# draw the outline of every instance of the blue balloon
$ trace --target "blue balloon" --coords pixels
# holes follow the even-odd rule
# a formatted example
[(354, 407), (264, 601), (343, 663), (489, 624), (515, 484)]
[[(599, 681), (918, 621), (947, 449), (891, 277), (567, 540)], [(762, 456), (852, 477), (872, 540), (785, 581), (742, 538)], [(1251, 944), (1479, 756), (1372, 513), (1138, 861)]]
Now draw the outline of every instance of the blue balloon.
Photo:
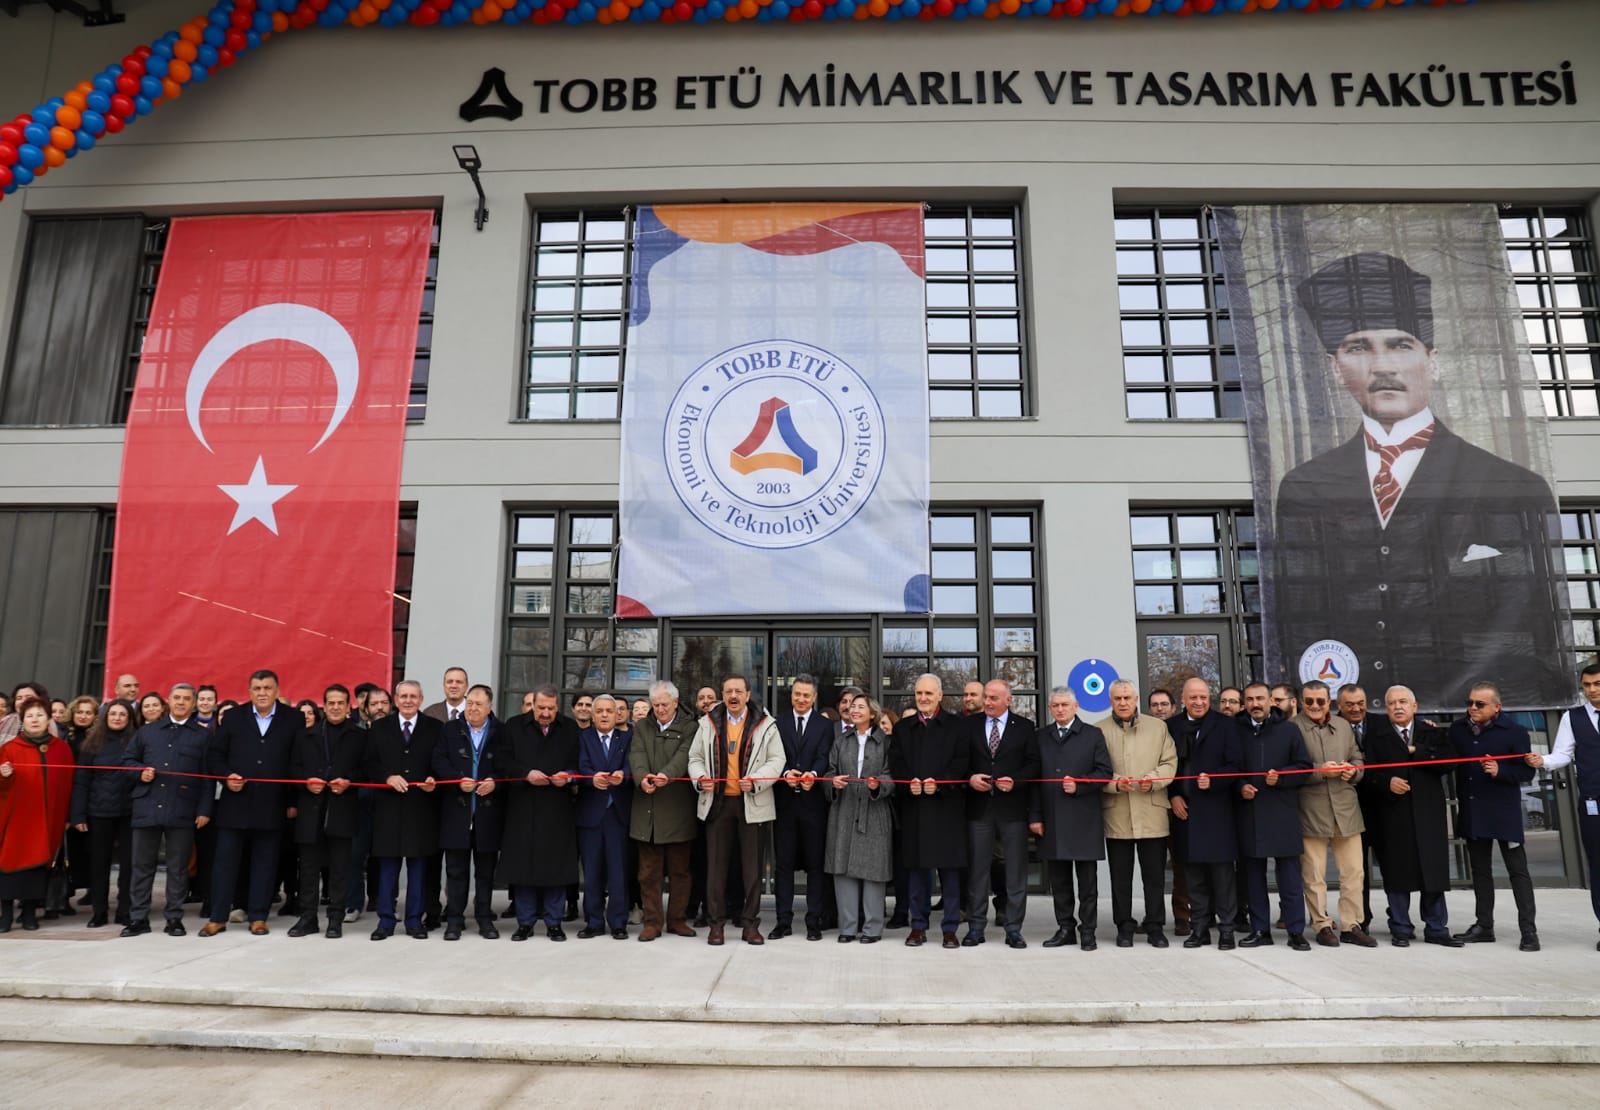
[(160, 58), (164, 61), (171, 58), (173, 54), (172, 44), (164, 37), (152, 45), (152, 58), (147, 60), (147, 71), (149, 68), (148, 62), (156, 58)]
[(153, 55), (145, 61), (145, 71), (147, 75), (157, 78), (167, 77), (169, 70), (168, 58)]
[(208, 43), (202, 43), (197, 48), (197, 63), (209, 69), (216, 67), (218, 60), (218, 53), (216, 47)]
[(136, 116), (142, 116), (146, 115), (153, 110), (153, 104), (151, 99), (141, 95), (134, 98), (135, 112)]
[(50, 127), (36, 123), (32, 123), (25, 126), (24, 131), (24, 138), (26, 143), (33, 145), (42, 149), (50, 144)]
[(33, 182), (35, 175), (30, 168), (20, 163), (12, 167), (12, 171), (13, 181), (16, 186), (25, 186)]
[(55, 108), (47, 105), (42, 105), (35, 108), (32, 113), (33, 120), (47, 128), (54, 126), (56, 117)]
[[(109, 94), (115, 91), (115, 77), (107, 73), (103, 73), (96, 76), (92, 82), (97, 92), (104, 93), (109, 99)], [(106, 109), (99, 109), (103, 111)]]
[(145, 97), (151, 100), (159, 99), (164, 91), (160, 79), (148, 75), (140, 79), (140, 93)]
[(94, 136), (100, 135), (105, 129), (105, 119), (103, 113), (90, 109), (85, 109), (82, 114), (81, 120), (82, 130)]
[(32, 143), (25, 143), (17, 148), (17, 162), (16, 166), (32, 170), (44, 164), (45, 159), (41, 147)]
[(86, 102), (89, 108), (94, 111), (102, 114), (110, 110), (110, 94), (97, 88), (87, 95)]

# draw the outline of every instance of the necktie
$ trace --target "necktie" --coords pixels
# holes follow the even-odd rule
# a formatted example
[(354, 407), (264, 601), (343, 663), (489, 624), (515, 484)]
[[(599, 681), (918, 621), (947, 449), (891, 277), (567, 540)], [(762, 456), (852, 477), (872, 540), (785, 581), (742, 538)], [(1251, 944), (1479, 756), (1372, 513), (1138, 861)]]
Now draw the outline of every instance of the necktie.
[(1067, 738), (1068, 730), (1067, 726), (1058, 726), (1058, 738), (1063, 741)]
[(451, 721), (459, 719), (460, 715), (460, 711), (457, 707), (450, 710), (450, 717)]
[(405, 744), (409, 744), (412, 733), (412, 722), (408, 721), (404, 721), (402, 725)]
[(1000, 733), (997, 719), (991, 718), (990, 721), (991, 724), (988, 741), (988, 747), (991, 758), (996, 757), (1000, 741)]
[(1403, 490), (1391, 471), (1392, 464), (1406, 451), (1424, 449), (1430, 441), (1433, 433), (1433, 426), (1429, 425), (1398, 445), (1382, 445), (1368, 432), (1364, 433), (1367, 448), (1380, 456), (1380, 467), (1371, 482), (1381, 521), (1386, 524)]
[(1403, 727), (1401, 730), (1401, 740), (1409, 749), (1410, 745), (1409, 733), (1410, 731), (1408, 727)]
[(805, 721), (806, 719), (804, 715), (797, 715), (796, 722), (797, 734), (803, 734), (805, 726)]
[(601, 736), (603, 752), (604, 757), (609, 761), (609, 745), (611, 737), (611, 733), (606, 733)]

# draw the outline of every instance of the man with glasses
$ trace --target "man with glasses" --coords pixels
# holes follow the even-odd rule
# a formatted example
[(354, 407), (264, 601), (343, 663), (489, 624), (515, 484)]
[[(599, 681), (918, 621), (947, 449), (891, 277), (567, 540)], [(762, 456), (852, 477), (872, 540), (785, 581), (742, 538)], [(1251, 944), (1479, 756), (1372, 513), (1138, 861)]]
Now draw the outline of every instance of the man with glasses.
[(1217, 700), (1217, 711), (1225, 716), (1236, 717), (1244, 708), (1243, 695), (1241, 689), (1229, 686), (1222, 688), (1219, 692)]
[(1562, 716), (1550, 757), (1531, 752), (1525, 761), (1534, 768), (1543, 767), (1553, 772), (1576, 762), (1575, 778), (1580, 802), (1579, 816), (1580, 832), (1589, 871), (1589, 885), (1595, 918), (1600, 922), (1600, 659), (1583, 668), (1579, 679), (1587, 703), (1570, 709)]
[[(1388, 785), (1376, 783), (1372, 777), (1365, 775), (1357, 788), (1357, 795), (1366, 828), (1362, 835), (1363, 888), (1362, 893), (1362, 928), (1369, 931), (1372, 915), (1370, 895), (1371, 879), (1371, 860), (1378, 852), (1377, 839), (1383, 827), (1386, 800), (1382, 792)], [(1347, 684), (1338, 689), (1336, 705), (1338, 715), (1350, 724), (1357, 746), (1365, 755), (1368, 751), (1367, 731), (1372, 722), (1368, 716), (1368, 700), (1365, 690), (1353, 684)]]
[[(1365, 762), (1348, 722), (1332, 714), (1332, 700), (1328, 684), (1313, 679), (1302, 687), (1300, 701), (1303, 712), (1296, 719), (1316, 769), (1299, 792), (1303, 838), (1302, 879), (1309, 916), (1319, 945), (1336, 948), (1342, 942), (1370, 948), (1377, 945), (1362, 925), (1360, 898), (1364, 880), (1361, 852), (1361, 834), (1365, 826), (1355, 789)], [(1339, 918), (1345, 930), (1336, 934), (1328, 912), (1326, 880), (1327, 860), (1331, 848), (1339, 879)]]
[(1457, 764), (1458, 834), (1466, 841), (1475, 900), (1475, 923), (1456, 938), (1466, 943), (1493, 943), (1495, 891), (1492, 869), (1492, 848), (1497, 840), (1517, 908), (1522, 951), (1539, 951), (1540, 944), (1536, 929), (1534, 891), (1528, 867), (1524, 839), (1521, 787), (1537, 774), (1526, 758), (1531, 752), (1531, 741), (1527, 730), (1501, 714), (1501, 694), (1495, 683), (1479, 682), (1469, 690), (1467, 718), (1453, 722), (1448, 735), (1457, 755), (1474, 762)]
[(1285, 683), (1280, 683), (1272, 687), (1270, 692), (1272, 703), (1285, 719), (1293, 720), (1297, 717), (1300, 707), (1293, 687)]

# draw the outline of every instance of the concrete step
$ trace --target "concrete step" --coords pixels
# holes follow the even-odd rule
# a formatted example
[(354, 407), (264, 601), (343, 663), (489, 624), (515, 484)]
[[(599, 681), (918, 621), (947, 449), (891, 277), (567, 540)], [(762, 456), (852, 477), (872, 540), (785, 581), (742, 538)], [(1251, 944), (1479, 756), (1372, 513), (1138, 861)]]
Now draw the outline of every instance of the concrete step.
[(1326, 1020), (1081, 1024), (864, 1025), (722, 1021), (688, 1030), (675, 1021), (452, 1015), (227, 1005), (79, 1002), (11, 998), (0, 1000), (0, 1040), (34, 1044), (158, 1046), (567, 1064), (891, 1068), (1068, 1068), (1421, 1064), (1600, 1064), (1600, 1020), (1548, 1018), (1509, 1022), (1500, 1018)]

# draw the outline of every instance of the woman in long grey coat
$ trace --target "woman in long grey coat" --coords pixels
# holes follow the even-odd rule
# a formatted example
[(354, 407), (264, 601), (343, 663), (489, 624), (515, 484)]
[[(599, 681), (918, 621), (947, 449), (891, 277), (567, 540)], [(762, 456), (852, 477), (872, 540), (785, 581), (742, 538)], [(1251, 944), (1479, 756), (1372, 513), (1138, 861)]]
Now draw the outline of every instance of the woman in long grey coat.
[(879, 941), (884, 927), (886, 890), (893, 877), (893, 809), (889, 800), (894, 788), (890, 767), (890, 739), (876, 724), (881, 713), (878, 704), (863, 694), (851, 701), (848, 716), (853, 727), (834, 740), (827, 769), (832, 783), (824, 865), (834, 878), (839, 920), (839, 942), (846, 943), (859, 938), (864, 944)]

